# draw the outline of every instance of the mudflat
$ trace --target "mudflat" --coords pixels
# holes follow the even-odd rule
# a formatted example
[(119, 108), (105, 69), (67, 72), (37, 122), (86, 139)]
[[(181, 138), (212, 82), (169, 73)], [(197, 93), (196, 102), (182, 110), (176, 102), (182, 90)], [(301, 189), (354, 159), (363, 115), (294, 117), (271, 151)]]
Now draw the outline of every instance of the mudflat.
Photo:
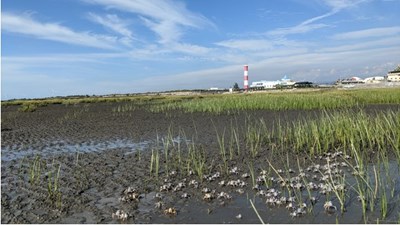
[[(311, 158), (307, 155), (295, 154), (283, 159), (269, 148), (261, 148), (256, 157), (250, 162), (245, 152), (246, 146), (244, 137), (250, 123), (257, 123), (262, 119), (271, 130), (275, 128), (278, 121), (296, 121), (300, 119), (317, 118), (325, 112), (319, 110), (253, 111), (243, 111), (233, 114), (187, 113), (177, 110), (158, 113), (149, 112), (146, 104), (125, 112), (118, 112), (114, 109), (126, 103), (55, 104), (40, 107), (34, 112), (18, 112), (18, 106), (2, 106), (1, 157), (1, 223), (211, 223), (260, 223), (255, 208), (259, 212), (266, 223), (335, 223), (340, 214), (340, 221), (348, 223), (360, 223), (361, 213), (356, 204), (349, 205), (347, 209), (353, 213), (339, 213), (327, 214), (323, 207), (327, 199), (326, 195), (317, 195), (318, 202), (313, 213), (302, 216), (289, 216), (294, 213), (287, 210), (288, 201), (281, 207), (271, 204), (266, 204), (267, 197), (261, 191), (284, 198), (282, 193), (273, 190), (278, 183), (267, 185), (261, 180), (256, 188), (252, 181), (250, 171), (261, 175), (264, 169), (269, 168), (266, 160), (277, 163), (288, 161), (297, 175), (302, 172), (297, 164), (306, 167), (310, 161), (324, 163), (326, 158)], [(219, 159), (221, 155), (220, 148), (223, 143), (228, 150), (233, 127), (237, 130), (240, 141), (237, 143), (242, 152), (229, 159), (229, 173), (223, 174)], [(177, 150), (182, 151), (182, 157), (187, 155), (191, 148), (198, 148), (199, 155), (195, 156), (207, 166), (207, 174), (198, 174), (189, 165), (186, 169), (179, 160)], [(362, 110), (370, 114), (388, 110), (399, 112), (400, 105), (366, 105)], [(155, 150), (159, 153), (160, 165), (155, 176), (156, 165)], [(171, 158), (166, 157), (168, 146), (176, 151)], [(312, 204), (311, 198), (304, 203)], [(231, 180), (237, 182), (228, 184)]]

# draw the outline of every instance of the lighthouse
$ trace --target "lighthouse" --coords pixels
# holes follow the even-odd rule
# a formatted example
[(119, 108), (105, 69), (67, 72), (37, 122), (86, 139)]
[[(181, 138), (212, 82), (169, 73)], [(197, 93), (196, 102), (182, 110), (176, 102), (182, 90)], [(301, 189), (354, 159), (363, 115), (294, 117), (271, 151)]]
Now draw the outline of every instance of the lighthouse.
[(248, 90), (248, 65), (244, 65), (244, 89), (246, 93)]

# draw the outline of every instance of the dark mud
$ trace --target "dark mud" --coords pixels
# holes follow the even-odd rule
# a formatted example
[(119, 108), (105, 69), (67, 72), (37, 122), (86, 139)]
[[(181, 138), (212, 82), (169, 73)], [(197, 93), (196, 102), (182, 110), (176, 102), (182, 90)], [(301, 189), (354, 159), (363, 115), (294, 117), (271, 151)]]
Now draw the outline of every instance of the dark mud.
[[(50, 105), (38, 108), (35, 112), (19, 112), (16, 106), (2, 107), (1, 180), (1, 223), (199, 223), (256, 223), (260, 222), (249, 200), (253, 201), (263, 220), (267, 223), (364, 223), (358, 202), (349, 203), (347, 210), (352, 213), (325, 213), (323, 206), (328, 197), (317, 192), (312, 196), (320, 198), (312, 213), (293, 218), (285, 207), (265, 204), (267, 198), (256, 194), (260, 190), (253, 190), (251, 180), (241, 176), (249, 171), (248, 163), (243, 155), (230, 160), (229, 168), (238, 167), (238, 174), (222, 175), (214, 181), (202, 181), (197, 175), (188, 175), (188, 171), (176, 171), (175, 175), (161, 166), (158, 180), (149, 174), (151, 149), (156, 147), (162, 139), (172, 133), (175, 141), (185, 145), (193, 142), (206, 152), (206, 162), (213, 162), (219, 153), (216, 132), (222, 134), (224, 130), (229, 133), (232, 126), (241, 128), (238, 132), (245, 133), (245, 123), (256, 122), (261, 118), (270, 123), (271, 128), (276, 121), (292, 121), (302, 118), (314, 118), (321, 115), (322, 111), (258, 111), (244, 112), (233, 115), (214, 115), (199, 113), (188, 114), (178, 111), (163, 113), (150, 113), (144, 106), (125, 112), (115, 112), (115, 108), (126, 103), (98, 103), (94, 104), (62, 105)], [(265, 158), (283, 165), (286, 159), (278, 158), (268, 149), (264, 149), (253, 163), (258, 176), (262, 169), (267, 168)], [(365, 107), (367, 114), (389, 109), (399, 111), (400, 105), (376, 105)], [(136, 189), (140, 199), (126, 201), (120, 200), (128, 186)], [(245, 187), (220, 186), (218, 182), (239, 179), (246, 183)], [(112, 216), (117, 210), (122, 210), (128, 214), (128, 219), (121, 221)], [(211, 200), (204, 200), (205, 193), (200, 190), (206, 187), (215, 191)], [(322, 159), (312, 159), (301, 156), (301, 164), (305, 166), (311, 162), (323, 163)], [(399, 207), (395, 206), (387, 221), (396, 221)], [(177, 215), (165, 215), (164, 210), (171, 207), (177, 210)], [(208, 177), (218, 172), (220, 168), (210, 166)], [(231, 199), (216, 198), (223, 191), (230, 194)], [(51, 183), (53, 191), (55, 179), (58, 187), (54, 196), (48, 188)], [(161, 191), (160, 186), (171, 183), (171, 190)], [(304, 193), (304, 202), (311, 205), (310, 195)], [(270, 187), (260, 186), (265, 192), (278, 185), (271, 183)], [(197, 188), (189, 184), (193, 180), (200, 182)], [(290, 156), (295, 170), (297, 166), (294, 156)], [(180, 190), (173, 191), (180, 183), (185, 184)], [(162, 201), (162, 208), (155, 208), (155, 203)], [(181, 198), (186, 192), (191, 198)], [(162, 195), (161, 199), (155, 198), (158, 193)], [(40, 165), (40, 172), (34, 171)], [(243, 189), (243, 193), (238, 193), (238, 189)], [(58, 168), (60, 173), (56, 180)], [(278, 193), (283, 196), (289, 193)]]

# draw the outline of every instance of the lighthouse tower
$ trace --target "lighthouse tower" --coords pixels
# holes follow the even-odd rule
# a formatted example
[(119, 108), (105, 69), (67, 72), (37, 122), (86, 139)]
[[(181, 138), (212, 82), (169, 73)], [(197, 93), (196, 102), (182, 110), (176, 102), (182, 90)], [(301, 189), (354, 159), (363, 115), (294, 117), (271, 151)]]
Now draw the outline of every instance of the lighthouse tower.
[(248, 90), (248, 65), (244, 65), (244, 87), (246, 93)]

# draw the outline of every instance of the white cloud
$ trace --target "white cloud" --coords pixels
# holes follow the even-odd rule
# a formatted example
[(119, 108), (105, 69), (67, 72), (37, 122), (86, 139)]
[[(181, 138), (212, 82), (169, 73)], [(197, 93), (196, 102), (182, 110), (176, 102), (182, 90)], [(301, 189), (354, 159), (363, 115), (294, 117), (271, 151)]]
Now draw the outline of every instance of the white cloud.
[(88, 13), (88, 18), (92, 21), (96, 23), (98, 23), (124, 37), (123, 42), (124, 43), (128, 45), (129, 45), (133, 38), (132, 32), (127, 28), (129, 24), (121, 19), (116, 15), (112, 14), (108, 14), (104, 16), (103, 17), (93, 13)]
[(174, 43), (169, 46), (169, 49), (175, 52), (186, 53), (184, 54), (195, 55), (205, 55), (211, 52), (212, 50), (212, 49), (197, 45), (182, 43)]
[(367, 29), (349, 32), (337, 34), (333, 36), (333, 39), (339, 40), (360, 39), (374, 37), (385, 37), (400, 34), (400, 26), (395, 26), (393, 27), (383, 27)]
[(264, 39), (243, 39), (239, 40), (235, 39), (230, 39), (232, 40), (227, 40), (215, 43), (218, 46), (245, 51), (256, 51), (272, 49), (273, 48), (273, 44), (269, 41)]
[(67, 27), (60, 25), (56, 23), (42, 23), (35, 20), (28, 16), (20, 16), (12, 13), (4, 12), (2, 14), (2, 30), (9, 32), (22, 34), (32, 36), (41, 39), (56, 41), (71, 44), (92, 47), (106, 49), (116, 49), (117, 38), (113, 36), (100, 35), (87, 32), (78, 32), (74, 31)]
[(354, 7), (361, 3), (368, 1), (370, 0), (323, 0), (324, 3), (329, 6), (333, 8), (333, 11), (337, 11), (348, 8)]
[(147, 26), (158, 35), (162, 44), (178, 41), (183, 33), (182, 29), (185, 27), (200, 28), (206, 26), (210, 26), (214, 27), (214, 24), (205, 17), (199, 14), (189, 11), (183, 3), (170, 0), (138, 0), (134, 1), (118, 0), (83, 0), (89, 3), (102, 5), (108, 8), (112, 8), (127, 12), (138, 14), (142, 19), (145, 25)]
[(158, 22), (156, 22), (150, 19), (144, 17), (140, 17), (146, 26), (150, 29), (155, 33), (156, 33), (159, 38), (159, 43), (163, 44), (167, 44), (179, 41), (182, 35), (183, 34), (181, 30), (176, 24), (171, 21), (165, 20)]
[(333, 47), (325, 47), (318, 50), (320, 52), (343, 52), (360, 49), (372, 49), (381, 47), (400, 46), (400, 36), (396, 36), (398, 37), (394, 37), (384, 38), (380, 39), (371, 41), (365, 41), (357, 43), (349, 44), (342, 45)]
[(322, 28), (327, 27), (329, 26), (325, 24), (303, 24), (303, 23), (298, 25), (297, 26), (285, 28), (279, 28), (266, 33), (268, 34), (266, 35), (280, 36), (284, 36), (292, 34), (298, 34), (305, 33)]
[(326, 24), (320, 23), (315, 24), (314, 22), (318, 21), (323, 19), (334, 15), (345, 9), (354, 7), (363, 2), (367, 1), (369, 0), (324, 0), (322, 1), (332, 9), (328, 12), (319, 16), (316, 16), (306, 20), (297, 25), (292, 27), (280, 28), (270, 31), (266, 33), (267, 35), (280, 36), (284, 36), (292, 34), (299, 34), (304, 33), (331, 26)]

